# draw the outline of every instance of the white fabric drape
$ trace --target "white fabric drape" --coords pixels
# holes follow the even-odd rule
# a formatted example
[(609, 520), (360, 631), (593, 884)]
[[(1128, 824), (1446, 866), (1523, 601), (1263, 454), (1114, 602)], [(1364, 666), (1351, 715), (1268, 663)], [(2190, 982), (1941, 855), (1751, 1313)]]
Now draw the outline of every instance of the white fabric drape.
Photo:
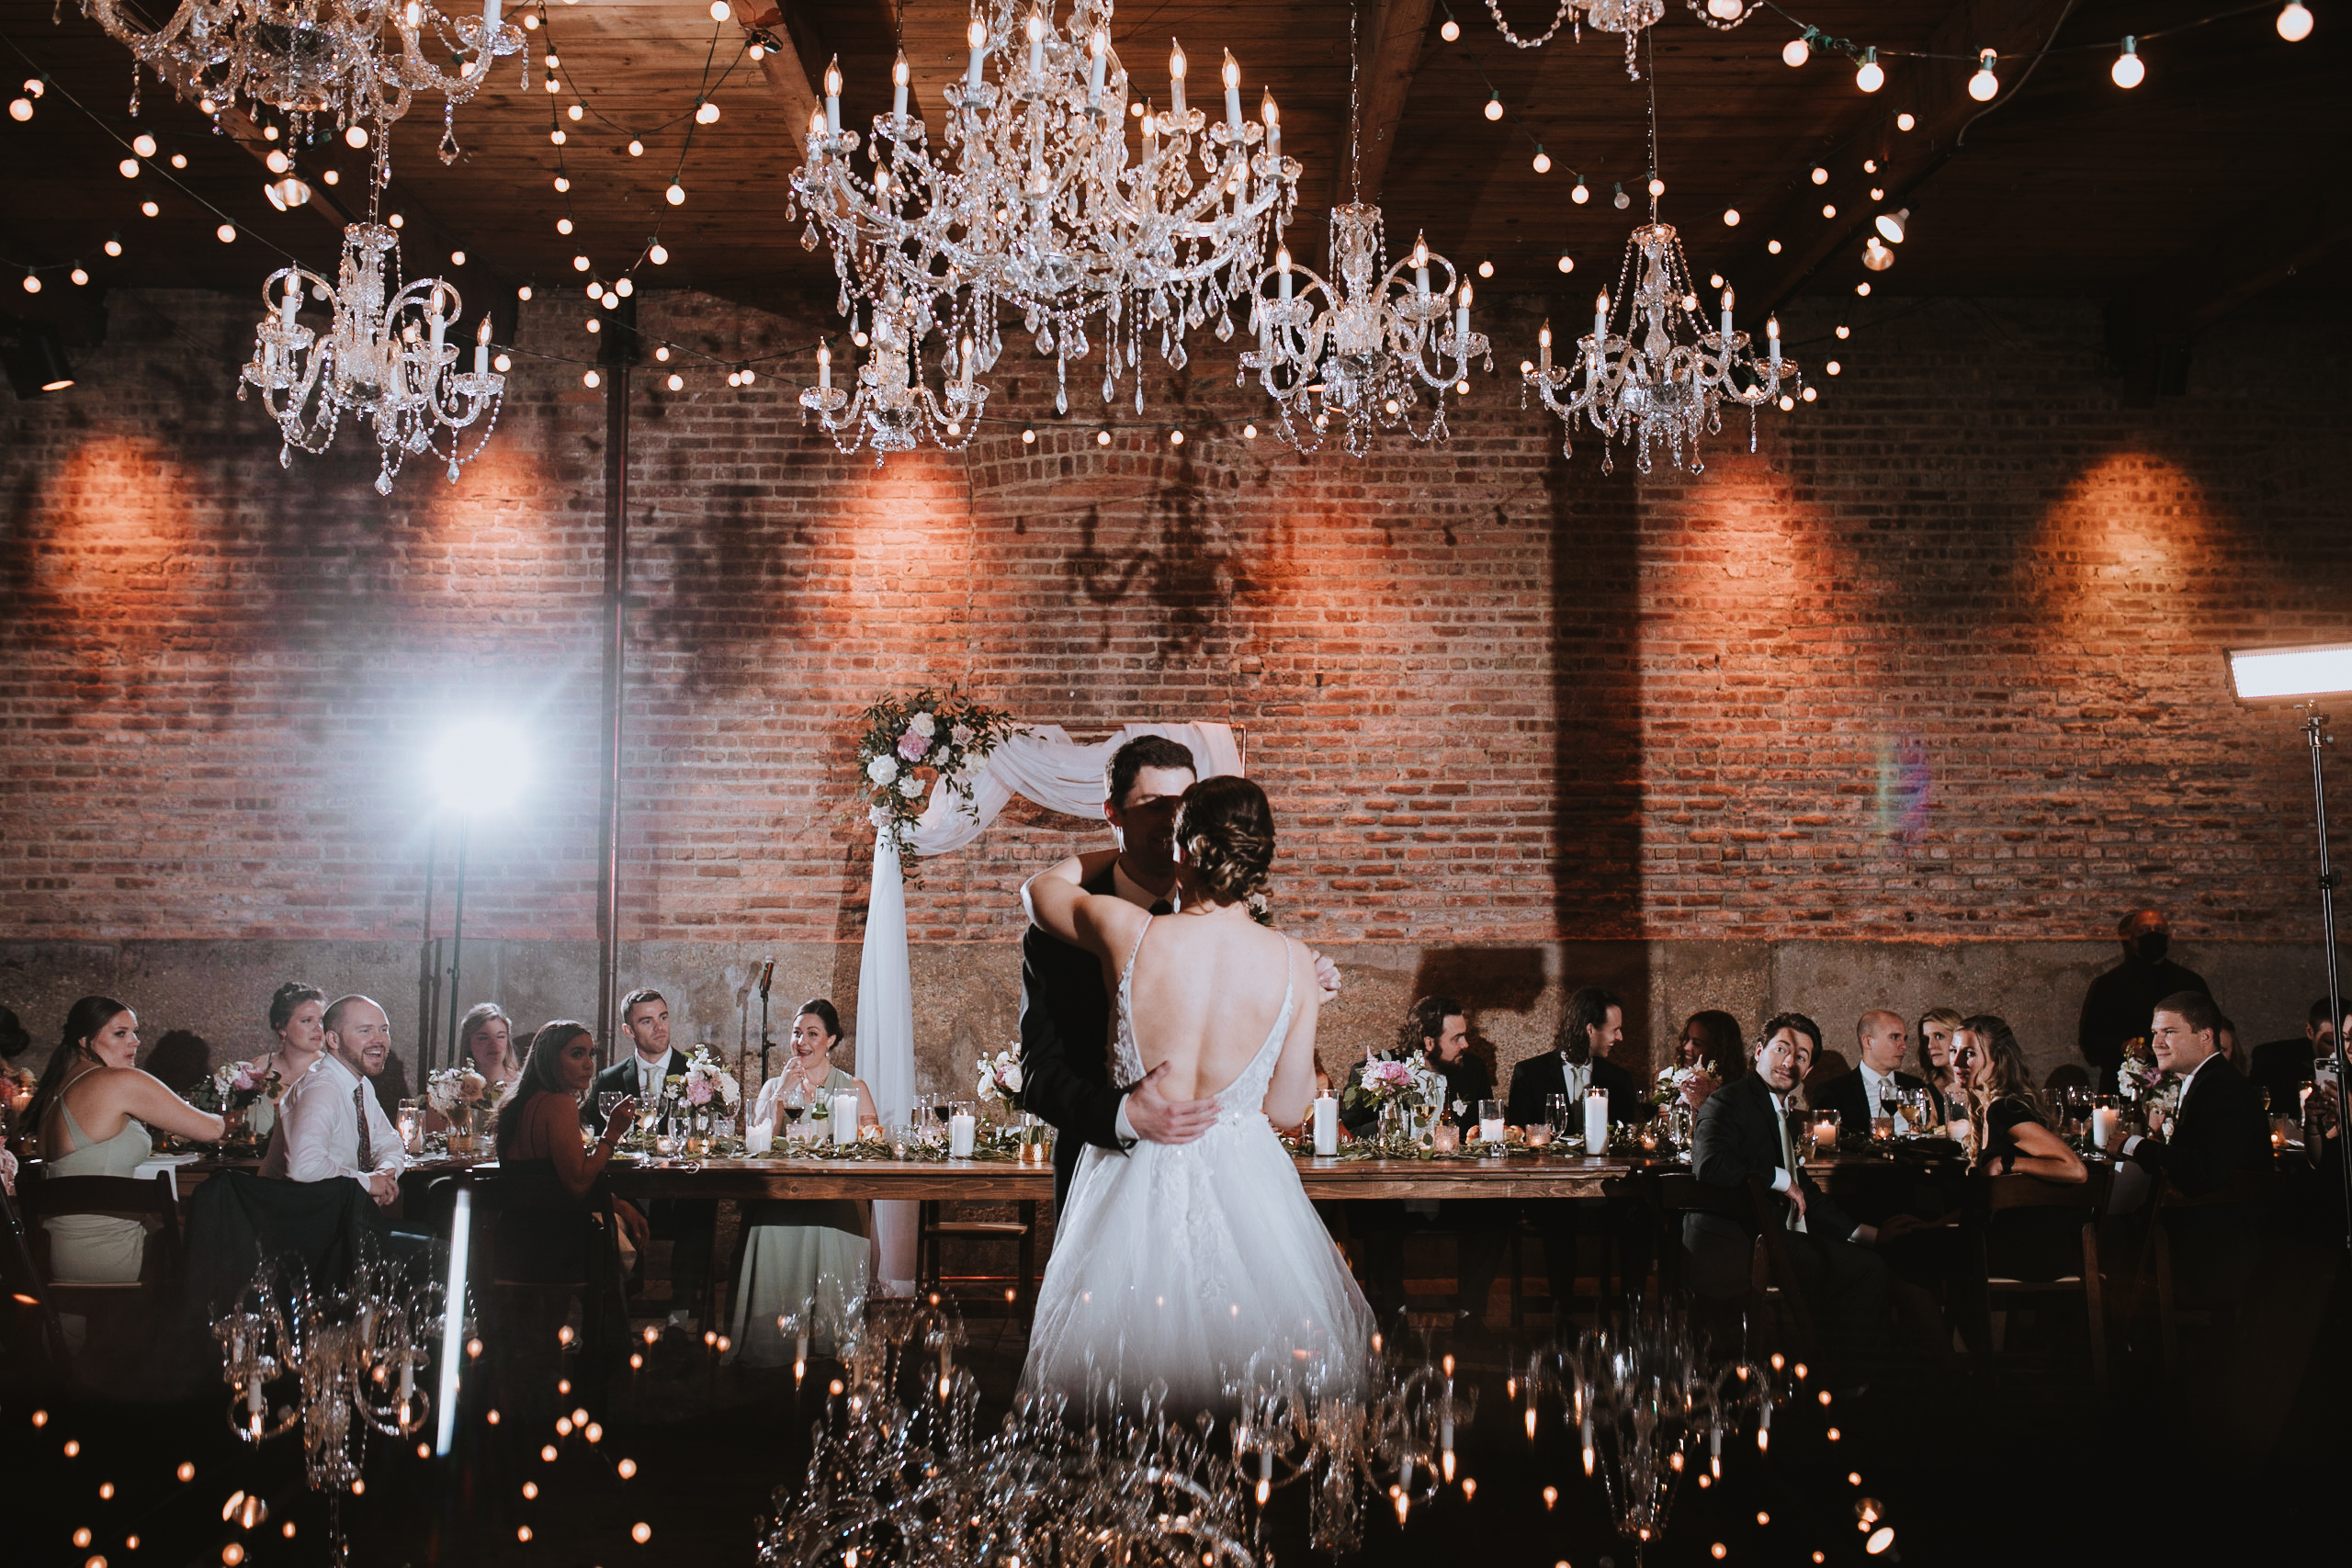
[[(962, 847), (979, 837), (1016, 795), (1068, 815), (1099, 820), (1104, 795), (1103, 771), (1112, 753), (1128, 739), (1149, 733), (1175, 740), (1192, 750), (1199, 777), (1238, 775), (1244, 770), (1231, 727), (1224, 724), (1146, 724), (1127, 726), (1102, 742), (1077, 743), (1059, 727), (1045, 726), (1006, 740), (988, 758), (966, 793), (937, 788), (911, 836), (916, 852), (928, 858)], [(877, 836), (861, 960), (859, 993), (854, 1023), (858, 1068), (886, 1125), (907, 1122), (912, 1108), (914, 1068), (911, 982), (903, 882), (898, 847), (876, 812)], [(917, 1204), (893, 1201), (873, 1204), (878, 1284), (886, 1294), (911, 1294), (916, 1285)]]

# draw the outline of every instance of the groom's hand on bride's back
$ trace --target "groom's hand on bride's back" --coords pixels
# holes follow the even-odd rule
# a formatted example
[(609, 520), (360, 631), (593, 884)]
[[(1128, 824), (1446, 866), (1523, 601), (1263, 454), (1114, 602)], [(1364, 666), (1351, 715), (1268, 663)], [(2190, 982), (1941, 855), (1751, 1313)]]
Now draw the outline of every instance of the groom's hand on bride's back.
[(1217, 1113), (1214, 1100), (1174, 1100), (1164, 1094), (1161, 1085), (1169, 1064), (1163, 1063), (1153, 1068), (1128, 1092), (1125, 1106), (1127, 1119), (1140, 1140), (1177, 1145), (1199, 1139), (1215, 1123)]
[(1328, 1006), (1338, 998), (1341, 987), (1341, 976), (1334, 961), (1328, 956), (1310, 949), (1314, 961), (1314, 972), (1317, 984), (1322, 995), (1322, 1005)]

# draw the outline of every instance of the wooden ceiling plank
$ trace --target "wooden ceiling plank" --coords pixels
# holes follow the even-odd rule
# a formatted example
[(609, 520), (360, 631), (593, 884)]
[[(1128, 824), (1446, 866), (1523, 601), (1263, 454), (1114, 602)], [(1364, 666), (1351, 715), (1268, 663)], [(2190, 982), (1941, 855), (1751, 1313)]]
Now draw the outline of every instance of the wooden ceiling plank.
[(1373, 9), (1360, 44), (1361, 124), (1359, 189), (1373, 202), (1379, 203), (1388, 164), (1428, 35), (1433, 0), (1379, 0)]
[[(1813, 186), (1792, 176), (1792, 193), (1757, 231), (1760, 239), (1728, 275), (1747, 308), (1777, 309), (1806, 283), (1821, 266), (1864, 235), (1880, 207), (1895, 208), (1951, 160), (1968, 126), (1983, 115), (2007, 104), (2025, 85), (2016, 81), (1989, 105), (1970, 98), (1964, 85), (1971, 73), (1953, 60), (1902, 62), (1921, 77), (1905, 100), (1915, 121), (1901, 164), (1888, 169), (1887, 199), (1874, 206), (1853, 206), (1827, 222), (1809, 215), (1818, 198)], [(2041, 51), (2074, 6), (2074, 0), (1962, 0), (1931, 33), (1924, 50), (1930, 55), (1966, 55), (1989, 47), (2009, 55)], [(1841, 143), (1863, 135), (1872, 121), (1892, 116), (1894, 105), (1883, 92), (1860, 96)], [(1763, 247), (1770, 235), (1810, 231), (1812, 236), (1772, 255)]]

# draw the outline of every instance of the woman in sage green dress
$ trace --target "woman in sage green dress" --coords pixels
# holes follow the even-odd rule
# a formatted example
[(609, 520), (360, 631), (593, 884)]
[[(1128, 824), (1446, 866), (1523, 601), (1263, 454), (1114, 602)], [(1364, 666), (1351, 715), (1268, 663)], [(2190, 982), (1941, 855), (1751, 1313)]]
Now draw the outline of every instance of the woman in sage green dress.
[[(730, 1358), (751, 1366), (783, 1366), (794, 1360), (797, 1337), (778, 1328), (779, 1314), (804, 1314), (812, 1348), (830, 1354), (838, 1348), (840, 1331), (861, 1316), (870, 1276), (869, 1207), (863, 1201), (845, 1200), (760, 1201), (744, 1213), (745, 1241), (742, 1265), (737, 1284)], [(856, 1094), (860, 1127), (878, 1123), (878, 1114), (867, 1086), (831, 1062), (830, 1052), (843, 1037), (837, 1012), (831, 1001), (819, 998), (805, 1002), (796, 1017), (789, 1056), (781, 1071), (763, 1085), (747, 1125), (762, 1125), (787, 1136), (812, 1124), (808, 1117), (786, 1118), (786, 1106), (830, 1107), (835, 1096)], [(815, 1123), (830, 1137), (830, 1121)]]
[[(153, 1155), (150, 1127), (200, 1142), (218, 1142), (235, 1120), (198, 1111), (135, 1065), (140, 1046), (136, 1016), (112, 998), (86, 997), (74, 1004), (27, 1118), (40, 1131), (46, 1180), (82, 1176), (129, 1177)], [(43, 1221), (50, 1236), (51, 1278), (65, 1282), (135, 1283), (141, 1277), (146, 1232), (141, 1221), (125, 1215), (61, 1215)]]

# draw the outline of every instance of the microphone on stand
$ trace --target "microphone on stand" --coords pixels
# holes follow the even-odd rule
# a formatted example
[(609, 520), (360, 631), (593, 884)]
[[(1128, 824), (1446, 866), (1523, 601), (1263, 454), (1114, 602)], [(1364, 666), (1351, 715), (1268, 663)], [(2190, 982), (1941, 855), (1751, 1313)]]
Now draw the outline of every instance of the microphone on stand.
[(769, 1023), (769, 998), (775, 962), (771, 956), (763, 962), (757, 982), (757, 989), (762, 1008), (762, 1069), (763, 1081), (769, 1075), (769, 1054), (773, 1047)]

